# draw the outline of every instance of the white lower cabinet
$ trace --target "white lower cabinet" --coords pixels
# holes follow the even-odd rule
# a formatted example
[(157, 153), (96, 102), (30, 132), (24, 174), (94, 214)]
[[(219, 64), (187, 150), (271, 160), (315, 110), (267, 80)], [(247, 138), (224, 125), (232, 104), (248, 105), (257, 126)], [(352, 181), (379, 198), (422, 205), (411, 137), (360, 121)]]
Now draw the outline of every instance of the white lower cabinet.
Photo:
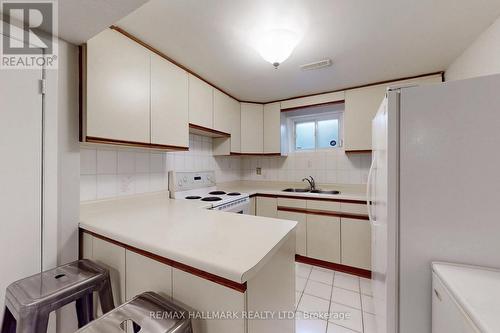
[(369, 270), (371, 269), (371, 230), (369, 221), (365, 220), (345, 218), (341, 218), (342, 240), (342, 264)]
[[(290, 234), (277, 251), (247, 282), (246, 291), (236, 290), (203, 277), (170, 266), (119, 246), (84, 233), (82, 239), (82, 257), (94, 260), (110, 270), (111, 280), (116, 306), (145, 291), (153, 291), (178, 302), (193, 315), (193, 333), (288, 333), (294, 330), (294, 319), (274, 319), (270, 318), (265, 320), (246, 318), (243, 312), (262, 313), (266, 311), (282, 311), (288, 313), (294, 312), (295, 290), (295, 234)], [(213, 317), (236, 313), (237, 317), (223, 318)], [(97, 315), (103, 314), (97, 306)], [(126, 332), (131, 332), (130, 327), (126, 327)]]
[(92, 259), (109, 270), (115, 306), (119, 305), (125, 302), (126, 260), (125, 250), (124, 248), (98, 238), (93, 237), (92, 242)]
[(307, 214), (307, 255), (308, 257), (335, 263), (341, 263), (341, 241), (340, 218), (336, 217), (319, 215)]
[(256, 206), (256, 215), (259, 216), (275, 218), (277, 217), (277, 198), (263, 197), (257, 197)]
[[(191, 310), (203, 313), (232, 312), (236, 311), (241, 314), (245, 309), (245, 294), (193, 275), (175, 268), (173, 270), (173, 298), (185, 304)], [(244, 319), (228, 320), (221, 319), (205, 320), (196, 318), (193, 322), (194, 333), (217, 333), (224, 332), (245, 333), (245, 323)]]
[(307, 218), (305, 213), (300, 213), (284, 211), (278, 211), (277, 216), (280, 219), (290, 220), (298, 222), (296, 229), (296, 253), (303, 256), (307, 256)]
[(250, 209), (249, 207), (250, 213), (248, 214), (252, 215), (256, 215), (256, 198), (254, 197), (252, 197), (248, 200), (250, 200), (250, 205), (249, 203)]
[(480, 332), (470, 320), (468, 317), (458, 305), (438, 276), (433, 271), (432, 282), (432, 333), (478, 333)]
[(172, 268), (167, 265), (151, 259), (126, 249), (126, 297), (127, 301), (131, 300), (135, 296), (147, 291), (153, 291), (167, 298), (172, 297)]

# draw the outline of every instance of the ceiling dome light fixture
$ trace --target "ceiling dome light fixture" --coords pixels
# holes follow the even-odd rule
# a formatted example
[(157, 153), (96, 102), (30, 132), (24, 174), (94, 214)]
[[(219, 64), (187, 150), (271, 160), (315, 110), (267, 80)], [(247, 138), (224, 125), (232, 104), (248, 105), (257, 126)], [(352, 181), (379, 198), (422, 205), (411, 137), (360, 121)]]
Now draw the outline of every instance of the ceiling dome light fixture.
[(258, 44), (257, 49), (263, 59), (269, 62), (277, 69), (279, 65), (289, 57), (298, 43), (299, 39), (297, 34), (292, 31), (284, 29), (276, 29), (265, 32), (259, 37), (260, 42)]

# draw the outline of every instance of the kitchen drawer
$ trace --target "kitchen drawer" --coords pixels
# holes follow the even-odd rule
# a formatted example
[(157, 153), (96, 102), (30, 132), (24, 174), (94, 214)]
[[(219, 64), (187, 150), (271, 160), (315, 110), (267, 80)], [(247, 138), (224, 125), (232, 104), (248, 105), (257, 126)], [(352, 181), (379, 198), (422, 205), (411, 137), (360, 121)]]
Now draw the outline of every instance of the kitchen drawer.
[(367, 215), (368, 211), (366, 203), (361, 204), (353, 203), (341, 203), (340, 208), (341, 212), (347, 213), (362, 214)]
[(277, 201), (278, 206), (294, 208), (299, 208), (306, 209), (306, 201), (304, 200), (296, 199), (282, 198), (278, 198), (278, 203)]
[(340, 202), (328, 201), (311, 200), (307, 200), (307, 209), (318, 210), (331, 211), (336, 212), (340, 212), (341, 205)]

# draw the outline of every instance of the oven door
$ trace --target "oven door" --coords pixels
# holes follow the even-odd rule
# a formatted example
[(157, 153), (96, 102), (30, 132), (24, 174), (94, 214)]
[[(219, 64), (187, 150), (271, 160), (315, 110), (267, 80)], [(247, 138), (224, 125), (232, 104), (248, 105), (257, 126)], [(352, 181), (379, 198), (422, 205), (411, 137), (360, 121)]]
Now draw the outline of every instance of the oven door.
[(215, 207), (211, 209), (216, 210), (227, 212), (231, 212), (241, 214), (247, 214), (248, 216), (250, 209), (250, 203), (249, 198), (243, 198), (245, 199), (241, 199), (236, 202), (229, 203)]

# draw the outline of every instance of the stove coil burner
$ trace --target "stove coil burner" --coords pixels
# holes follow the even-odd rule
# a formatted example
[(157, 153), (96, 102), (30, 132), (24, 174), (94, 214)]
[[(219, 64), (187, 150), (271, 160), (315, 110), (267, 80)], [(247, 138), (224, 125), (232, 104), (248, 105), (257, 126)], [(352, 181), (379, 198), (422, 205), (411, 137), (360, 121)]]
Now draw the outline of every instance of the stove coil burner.
[(224, 195), (227, 193), (223, 191), (213, 191), (208, 193), (211, 195)]
[(210, 201), (208, 202), (219, 201), (223, 199), (219, 197), (218, 197), (205, 197), (200, 200), (205, 201)]
[(237, 192), (236, 192), (232, 192), (227, 194), (229, 196), (238, 196), (242, 194)]
[(201, 196), (186, 196), (185, 199), (193, 200), (197, 199), (201, 199)]

